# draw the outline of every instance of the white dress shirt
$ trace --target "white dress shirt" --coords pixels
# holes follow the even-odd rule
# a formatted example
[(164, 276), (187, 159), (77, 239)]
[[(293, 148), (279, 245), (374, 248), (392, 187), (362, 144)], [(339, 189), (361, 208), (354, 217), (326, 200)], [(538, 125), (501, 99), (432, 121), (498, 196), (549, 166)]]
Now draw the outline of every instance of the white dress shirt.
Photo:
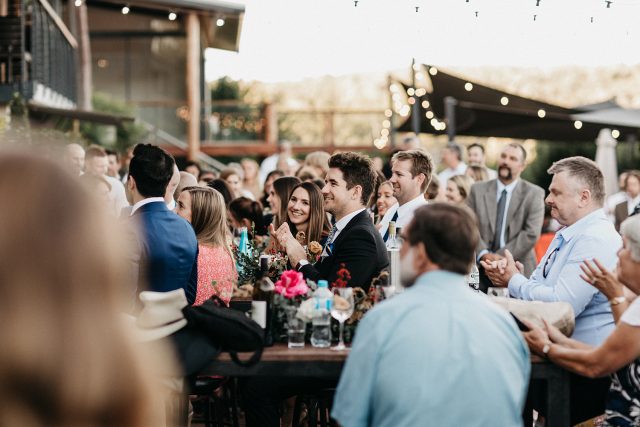
[(398, 214), (396, 221), (396, 228), (402, 228), (409, 224), (413, 218), (415, 210), (428, 203), (423, 194), (419, 194), (419, 196), (400, 206), (398, 203), (395, 204), (387, 210), (380, 223), (379, 231), (383, 238), (388, 229), (389, 222), (390, 222), (397, 211)]
[(134, 214), (136, 210), (147, 204), (154, 202), (161, 202), (166, 205), (166, 204), (163, 197), (149, 197), (151, 198), (146, 198), (134, 204), (130, 213), (130, 216)]
[(447, 168), (438, 174), (438, 178), (440, 182), (440, 185), (446, 187), (448, 180), (452, 177), (456, 175), (462, 175), (466, 173), (467, 166), (464, 162), (460, 162), (455, 168)]
[(627, 207), (628, 215), (630, 216), (633, 212), (635, 208), (639, 203), (640, 205), (640, 195), (632, 199), (629, 197), (627, 197)]

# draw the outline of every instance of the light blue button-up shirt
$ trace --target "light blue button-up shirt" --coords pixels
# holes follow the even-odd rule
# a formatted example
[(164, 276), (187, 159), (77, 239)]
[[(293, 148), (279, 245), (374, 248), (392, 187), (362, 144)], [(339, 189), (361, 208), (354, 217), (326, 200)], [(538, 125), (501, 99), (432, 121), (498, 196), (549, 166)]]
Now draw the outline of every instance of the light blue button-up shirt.
[(521, 416), (529, 380), (530, 362), (528, 349), (517, 327), (507, 312), (494, 305), (484, 295), (472, 291), (466, 284), (462, 275), (441, 271), (422, 274), (414, 285), (401, 294), (379, 304), (366, 314), (358, 327), (351, 352), (347, 360), (335, 396), (332, 415), (343, 427), (374, 426), (378, 427), (453, 426), (522, 426)]
[[(527, 300), (534, 300), (550, 302), (564, 301), (572, 305), (576, 318), (576, 326), (572, 338), (594, 346), (601, 345), (615, 327), (610, 307), (606, 297), (594, 287), (580, 278), (581, 271), (580, 266), (584, 260), (598, 259), (608, 269), (613, 271), (617, 262), (617, 252), (622, 245), (622, 240), (612, 224), (608, 221), (603, 209), (598, 209), (573, 224), (558, 231), (554, 240), (529, 279), (519, 274), (513, 276), (508, 284), (511, 297)], [(543, 269), (547, 272), (544, 278)]]

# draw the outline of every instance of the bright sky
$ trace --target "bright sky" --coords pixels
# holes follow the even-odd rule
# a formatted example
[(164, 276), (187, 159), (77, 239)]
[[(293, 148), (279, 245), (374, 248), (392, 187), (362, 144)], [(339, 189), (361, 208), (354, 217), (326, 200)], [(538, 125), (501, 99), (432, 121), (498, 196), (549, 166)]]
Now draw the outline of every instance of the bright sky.
[(355, 7), (353, 0), (247, 0), (239, 53), (210, 49), (206, 52), (206, 78), (211, 81), (226, 74), (236, 79), (269, 81), (293, 81), (315, 76), (384, 71), (408, 67), (413, 57), (420, 62), (443, 66), (532, 66), (544, 68), (565, 65), (601, 66), (640, 63), (640, 29), (636, 20), (640, 15), (640, 0), (613, 0), (607, 9), (605, 0), (541, 0), (538, 7), (535, 0), (361, 0)]

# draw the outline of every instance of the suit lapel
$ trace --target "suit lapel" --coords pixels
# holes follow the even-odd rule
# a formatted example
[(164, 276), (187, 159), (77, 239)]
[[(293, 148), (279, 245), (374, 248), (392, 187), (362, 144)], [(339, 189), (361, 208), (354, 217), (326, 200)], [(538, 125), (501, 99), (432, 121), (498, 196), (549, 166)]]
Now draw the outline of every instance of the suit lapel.
[(484, 199), (485, 205), (487, 212), (487, 217), (489, 221), (490, 230), (492, 236), (495, 232), (495, 227), (497, 212), (497, 200), (496, 196), (497, 188), (497, 180), (492, 180), (486, 188), (486, 192), (484, 194)]
[(368, 215), (367, 210), (365, 210), (354, 217), (349, 221), (345, 227), (341, 230), (339, 234), (335, 239), (333, 243), (333, 249), (329, 255), (325, 257), (321, 258), (320, 262), (322, 263), (326, 261), (327, 259), (332, 257), (336, 247), (348, 233), (353, 226), (361, 221), (361, 215)]

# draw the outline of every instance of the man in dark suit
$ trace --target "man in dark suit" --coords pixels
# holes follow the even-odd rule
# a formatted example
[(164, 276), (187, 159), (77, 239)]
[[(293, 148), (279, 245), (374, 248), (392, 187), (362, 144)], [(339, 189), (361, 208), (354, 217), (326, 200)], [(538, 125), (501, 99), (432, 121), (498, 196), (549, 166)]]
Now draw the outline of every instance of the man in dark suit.
[(326, 211), (332, 214), (335, 222), (328, 237), (320, 260), (312, 265), (307, 261), (304, 249), (291, 233), (286, 222), (275, 232), (279, 242), (286, 250), (291, 264), (307, 278), (315, 281), (323, 279), (332, 283), (338, 278), (337, 272), (343, 266), (349, 271), (351, 278), (347, 285), (353, 287), (361, 287), (367, 291), (371, 282), (389, 263), (385, 245), (380, 234), (374, 226), (366, 206), (373, 191), (375, 173), (370, 158), (354, 152), (346, 152), (333, 155), (329, 160), (329, 170), (325, 178), (325, 185), (322, 189)]
[[(537, 186), (521, 179), (520, 175), (525, 170), (526, 150), (519, 144), (508, 144), (502, 151), (498, 164), (498, 179), (473, 184), (467, 202), (478, 218), (479, 230), (481, 238), (476, 252), (477, 260), (492, 261), (502, 258), (506, 249), (512, 253), (515, 259), (523, 263), (525, 275), (530, 275), (536, 267), (536, 258), (533, 248), (540, 235), (544, 216), (544, 190)], [(481, 267), (481, 289), (485, 292), (491, 284)]]
[(167, 186), (173, 174), (175, 162), (172, 156), (160, 148), (149, 144), (140, 144), (135, 147), (130, 165), (127, 186), (132, 198), (133, 204), (131, 215), (136, 237), (136, 249), (133, 260), (138, 287), (137, 293), (146, 288), (152, 291), (163, 292), (184, 288), (189, 305), (195, 301), (197, 281), (197, 241), (192, 227), (188, 222), (168, 209), (164, 197)]

